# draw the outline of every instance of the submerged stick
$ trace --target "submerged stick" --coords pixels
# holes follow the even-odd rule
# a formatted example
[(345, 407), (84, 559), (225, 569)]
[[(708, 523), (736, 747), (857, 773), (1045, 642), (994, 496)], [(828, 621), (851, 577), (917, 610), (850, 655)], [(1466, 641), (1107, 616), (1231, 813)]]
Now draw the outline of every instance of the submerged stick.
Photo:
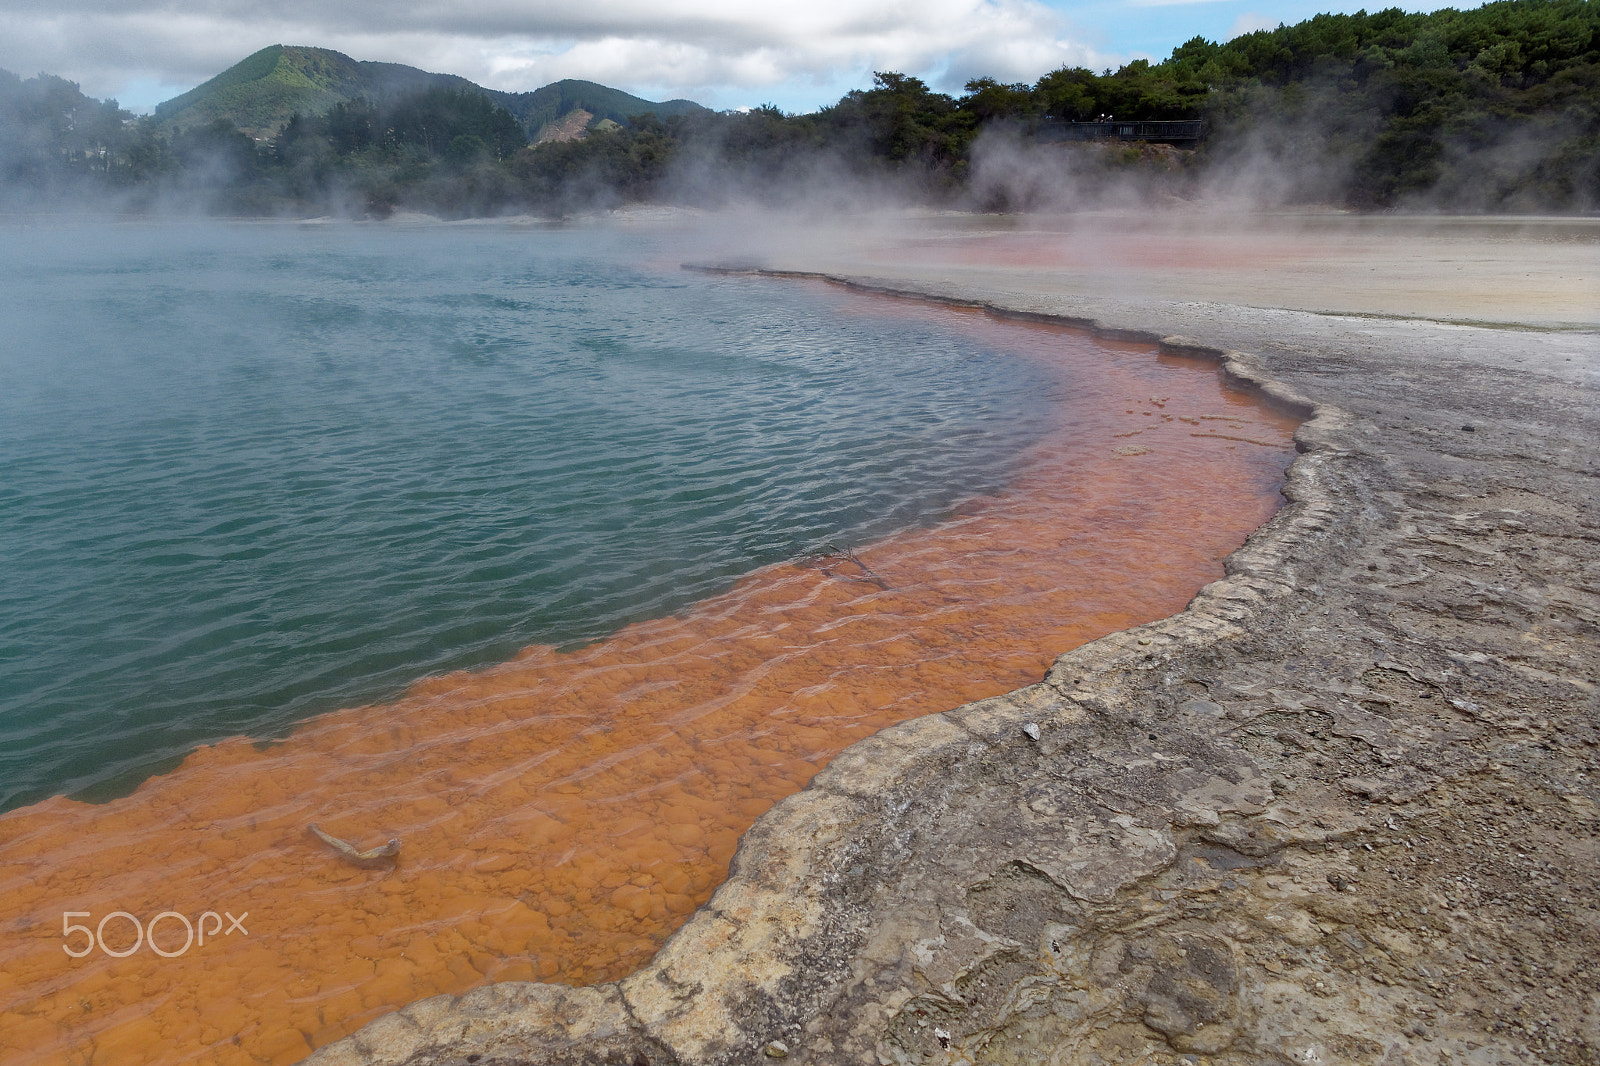
[(308, 826), (309, 831), (315, 835), (349, 861), (360, 866), (377, 866), (383, 864), (397, 857), (401, 844), (400, 838), (392, 838), (382, 845), (363, 851), (356, 848), (350, 843), (324, 832), (317, 824), (313, 823)]
[[(853, 580), (868, 581), (877, 585), (881, 590), (889, 591), (891, 586), (879, 575), (864, 563), (851, 548), (841, 548), (830, 542), (823, 546), (825, 551), (818, 554), (818, 558), (840, 557), (856, 566), (867, 576), (863, 578), (848, 578), (848, 575), (836, 575)], [(832, 575), (833, 571), (824, 568), (824, 572)]]

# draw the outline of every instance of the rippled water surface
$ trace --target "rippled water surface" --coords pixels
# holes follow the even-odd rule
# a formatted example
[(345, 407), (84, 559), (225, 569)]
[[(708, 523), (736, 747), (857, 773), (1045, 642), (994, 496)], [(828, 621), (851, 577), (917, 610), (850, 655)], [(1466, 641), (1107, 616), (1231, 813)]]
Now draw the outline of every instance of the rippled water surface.
[[(1220, 383), (1213, 364), (1045, 325), (783, 281), (710, 277), (678, 269), (688, 238), (526, 229), (244, 227), (4, 232), (0, 382), (0, 678), (11, 802), (63, 788), (132, 794), (90, 803), (55, 795), (0, 814), (0, 1062), (288, 1066), (400, 1005), (501, 980), (588, 984), (632, 973), (712, 897), (746, 828), (851, 744), (887, 726), (1037, 681), (1061, 651), (1179, 610), (1277, 505), (1294, 423)], [(187, 942), (184, 922), (220, 912), (248, 915), (248, 934)], [(375, 865), (353, 864), (308, 829), (314, 824), (361, 849), (394, 839), (400, 852)]]
[(675, 252), (637, 237), (591, 230), (135, 225), (0, 230), (0, 758), (0, 810), (64, 791), (96, 798), (123, 792), (198, 744), (237, 734), (270, 738), (317, 711), (388, 697), (426, 673), (499, 661), (531, 642), (571, 646), (685, 607), (762, 565), (936, 521), (960, 500), (1002, 485), (1019, 450), (1046, 430), (1053, 378), (1033, 362), (1004, 357), (979, 338), (913, 319), (843, 313), (844, 297), (814, 288), (682, 271)]

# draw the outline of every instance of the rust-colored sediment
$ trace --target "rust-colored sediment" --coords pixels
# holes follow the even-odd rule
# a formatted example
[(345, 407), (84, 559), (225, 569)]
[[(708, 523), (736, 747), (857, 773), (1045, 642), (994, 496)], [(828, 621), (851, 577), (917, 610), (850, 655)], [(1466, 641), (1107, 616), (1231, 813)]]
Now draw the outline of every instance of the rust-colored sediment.
[[(0, 817), (0, 1059), (97, 1064), (289, 1062), (414, 999), (511, 978), (583, 984), (618, 977), (642, 965), (723, 878), (738, 835), (777, 799), (798, 789), (838, 751), (886, 725), (1037, 681), (1057, 654), (1103, 634), (1179, 611), (1201, 585), (1221, 575), (1221, 560), (1276, 509), (1293, 423), (1220, 386), (1214, 366), (1048, 328), (998, 322), (978, 314), (858, 300), (856, 312), (927, 315), (1059, 369), (1065, 384), (1060, 428), (1033, 450), (1021, 475), (1003, 494), (973, 502), (947, 521), (859, 549), (883, 585), (842, 559), (767, 567), (683, 615), (630, 626), (604, 642), (568, 654), (540, 645), (493, 669), (421, 680), (398, 702), (326, 714), (265, 750), (244, 737), (206, 747), (124, 799), (96, 806), (58, 798)], [(118, 909), (147, 920), (162, 911), (248, 913), (244, 928), (167, 959), (143, 946), (125, 958), (66, 956), (62, 912), (90, 911), (89, 925)], [(354, 867), (306, 832), (311, 822), (364, 848), (402, 837), (399, 864), (387, 870)], [(105, 926), (113, 950), (132, 942), (132, 928), (119, 917)], [(157, 939), (169, 951), (183, 943), (182, 925), (166, 918)]]

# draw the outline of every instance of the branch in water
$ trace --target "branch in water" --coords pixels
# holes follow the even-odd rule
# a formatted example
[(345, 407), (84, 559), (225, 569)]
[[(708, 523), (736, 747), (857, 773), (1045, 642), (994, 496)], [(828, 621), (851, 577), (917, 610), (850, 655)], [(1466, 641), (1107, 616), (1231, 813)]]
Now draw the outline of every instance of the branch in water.
[(324, 832), (317, 824), (313, 823), (308, 826), (308, 831), (324, 842), (348, 861), (357, 865), (369, 867), (387, 865), (395, 859), (400, 849), (401, 843), (398, 838), (392, 838), (383, 845), (363, 851), (348, 842)]
[(857, 576), (837, 573), (830, 565), (820, 565), (820, 569), (831, 576), (836, 576), (851, 580), (873, 583), (883, 590), (888, 591), (891, 587), (885, 580), (862, 561), (851, 547), (841, 548), (832, 542), (823, 545), (823, 550), (813, 554), (808, 561), (820, 564), (827, 560), (838, 560), (853, 564), (866, 576)]

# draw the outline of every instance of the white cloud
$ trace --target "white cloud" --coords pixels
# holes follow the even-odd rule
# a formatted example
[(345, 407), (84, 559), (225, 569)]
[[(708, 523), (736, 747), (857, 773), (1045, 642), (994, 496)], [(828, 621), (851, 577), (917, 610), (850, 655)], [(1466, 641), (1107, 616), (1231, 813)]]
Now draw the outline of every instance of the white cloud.
[(1261, 30), (1274, 30), (1281, 24), (1281, 19), (1265, 16), (1252, 12), (1245, 12), (1237, 16), (1234, 20), (1224, 39), (1230, 41), (1240, 36)]
[(8, 0), (0, 19), (0, 66), (25, 75), (44, 70), (78, 80), (91, 95), (114, 95), (128, 86), (193, 86), (267, 44), (320, 44), (363, 59), (399, 62), (457, 74), (501, 90), (527, 90), (563, 77), (587, 78), (650, 96), (690, 96), (717, 107), (747, 104), (769, 94), (815, 94), (817, 103), (831, 102), (841, 88), (865, 85), (873, 69), (912, 72), (949, 91), (978, 74), (1028, 82), (1063, 64), (1110, 65), (1118, 61), (1081, 43), (1061, 13), (1035, 0), (814, 0), (805, 4), (753, 5), (746, 0), (683, 0), (669, 5), (645, 0), (599, 0), (581, 5), (551, 0), (458, 0), (448, 4), (411, 0), (279, 0), (268, 7), (253, 0), (49, 0)]

